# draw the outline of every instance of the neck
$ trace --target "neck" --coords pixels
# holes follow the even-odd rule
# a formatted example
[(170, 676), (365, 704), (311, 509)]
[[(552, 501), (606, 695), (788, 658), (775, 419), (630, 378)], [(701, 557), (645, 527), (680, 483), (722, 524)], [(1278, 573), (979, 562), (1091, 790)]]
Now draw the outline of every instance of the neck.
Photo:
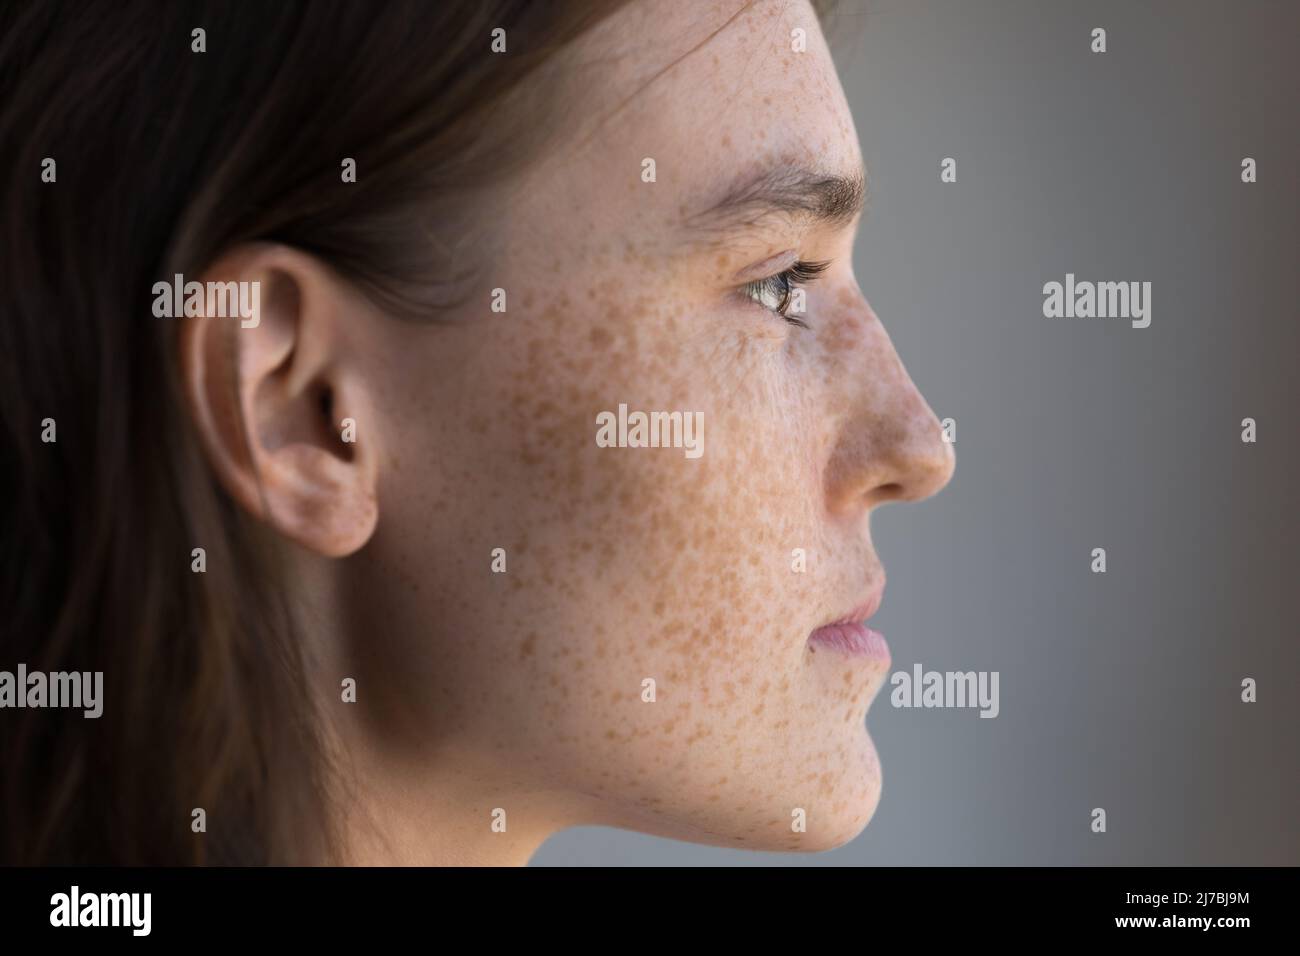
[[(493, 757), (493, 748), (452, 733), (432, 734), (431, 726), (454, 724), (454, 717), (432, 715), (408, 704), (427, 693), (384, 664), (383, 643), (372, 630), (361, 640), (348, 640), (339, 581), (329, 580), (330, 570), (315, 567), (299, 580), (306, 601), (301, 626), (314, 639), (310, 655), (311, 682), (319, 691), (334, 844), (333, 861), (349, 865), (392, 866), (523, 866), (551, 834), (579, 822), (572, 795), (565, 796), (511, 770), (509, 761)], [(355, 694), (344, 700), (343, 676), (355, 678)]]
[(337, 766), (340, 798), (335, 805), (342, 862), (351, 865), (488, 866), (524, 866), (544, 841), (561, 827), (555, 823), (557, 807), (549, 794), (510, 788), (508, 783), (474, 766), (472, 761), (444, 754), (412, 766), (396, 765), (392, 759), (380, 759), (377, 749), (351, 746), (347, 765)]

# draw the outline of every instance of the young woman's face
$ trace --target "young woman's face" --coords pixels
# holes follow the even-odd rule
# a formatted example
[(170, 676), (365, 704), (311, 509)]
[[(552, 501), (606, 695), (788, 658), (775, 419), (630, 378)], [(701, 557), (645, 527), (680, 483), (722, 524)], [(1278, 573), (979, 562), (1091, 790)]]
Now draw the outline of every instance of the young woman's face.
[[(734, 847), (817, 850), (843, 844), (865, 827), (880, 797), (880, 769), (863, 717), (887, 675), (888, 655), (856, 654), (808, 639), (813, 631), (876, 601), (885, 577), (867, 528), (875, 504), (932, 495), (950, 478), (953, 453), (853, 277), (853, 189), (824, 190), (775, 215), (757, 203), (707, 212), (766, 173), (790, 201), (801, 183), (862, 174), (854, 125), (813, 10), (806, 2), (676, 3), (648, 0), (628, 7), (582, 40), (573, 56), (590, 63), (573, 135), (527, 170), (491, 211), (498, 250), (484, 267), (481, 294), (443, 326), (388, 322), (371, 349), (383, 441), (377, 532), (350, 565), (347, 598), (364, 685), (381, 682), (386, 703), (376, 717), (392, 750), (412, 766), (447, 767), (478, 781), (484, 812), (505, 808), (512, 829), (597, 822)], [(623, 407), (703, 416), (698, 458), (683, 447), (602, 447), (597, 416)], [(801, 260), (831, 262), (806, 288), (801, 329), (772, 310), (780, 296), (745, 289)], [(505, 312), (492, 311), (493, 289), (505, 290)]]

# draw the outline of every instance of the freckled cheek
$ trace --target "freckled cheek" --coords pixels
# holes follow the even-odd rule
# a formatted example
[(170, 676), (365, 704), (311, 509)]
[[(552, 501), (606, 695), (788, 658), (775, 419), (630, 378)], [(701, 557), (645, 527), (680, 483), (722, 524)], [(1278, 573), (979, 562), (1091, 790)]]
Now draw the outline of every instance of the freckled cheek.
[[(789, 569), (792, 548), (814, 548), (816, 487), (810, 407), (778, 356), (747, 370), (743, 388), (715, 384), (705, 361), (681, 345), (644, 334), (635, 349), (620, 328), (585, 321), (558, 339), (536, 324), (521, 330), (513, 362), (496, 369), (485, 401), (476, 402), (490, 421), (482, 438), (508, 468), (498, 478), (509, 492), (499, 501), (535, 550), (542, 545), (555, 575), (579, 579), (581, 586), (560, 594), (530, 575), (515, 604), (557, 603), (554, 633), (541, 636), (536, 653), (544, 659), (564, 642), (593, 651), (602, 628), (609, 651), (621, 653), (629, 680), (637, 668), (662, 671), (666, 655), (690, 665), (697, 675), (723, 670), (722, 647), (745, 662), (758, 659), (783, 619), (796, 618), (807, 591)], [(674, 448), (597, 448), (595, 415), (626, 400), (634, 408), (664, 380), (683, 382), (681, 411), (705, 411), (704, 455), (692, 461)], [(546, 686), (576, 689), (610, 677), (593, 660), (578, 669), (575, 658), (558, 658)]]
[(621, 535), (626, 547), (619, 565), (628, 576), (625, 594), (643, 595), (643, 637), (653, 642), (647, 659), (659, 663), (665, 655), (683, 661), (693, 683), (724, 678), (731, 669), (762, 669), (764, 660), (788, 645), (782, 631), (787, 622), (800, 620), (800, 607), (807, 607), (808, 587), (791, 569), (792, 548), (814, 549), (818, 538), (812, 506), (816, 493), (799, 458), (795, 438), (773, 420), (760, 421), (736, 414), (715, 428), (715, 443), (698, 462), (675, 461), (658, 450), (618, 450), (608, 462), (623, 505), (609, 521), (606, 532)]

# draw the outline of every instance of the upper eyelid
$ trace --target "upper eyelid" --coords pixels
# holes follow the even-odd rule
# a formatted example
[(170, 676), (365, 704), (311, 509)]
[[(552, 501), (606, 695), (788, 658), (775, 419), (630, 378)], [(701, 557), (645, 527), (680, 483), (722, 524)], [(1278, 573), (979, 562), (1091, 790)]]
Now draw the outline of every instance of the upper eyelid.
[(800, 258), (795, 248), (787, 248), (780, 252), (765, 257), (738, 270), (730, 277), (730, 281), (743, 284), (753, 281), (759, 281), (779, 273), (799, 262)]
[(811, 260), (797, 259), (783, 269), (762, 275), (742, 284), (746, 288), (786, 276), (790, 282), (811, 283), (823, 274), (832, 264), (833, 260)]
[(801, 273), (800, 280), (810, 282), (822, 275), (831, 265), (833, 260), (829, 259), (823, 260), (808, 260), (800, 259), (782, 272)]

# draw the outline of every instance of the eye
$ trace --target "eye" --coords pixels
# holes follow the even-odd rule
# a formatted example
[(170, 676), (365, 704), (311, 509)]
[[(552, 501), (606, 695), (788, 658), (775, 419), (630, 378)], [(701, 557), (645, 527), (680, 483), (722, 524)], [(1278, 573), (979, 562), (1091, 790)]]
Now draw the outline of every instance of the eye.
[(787, 314), (792, 293), (799, 285), (813, 282), (830, 264), (829, 260), (813, 262), (800, 260), (781, 272), (765, 278), (748, 283), (741, 290), (746, 297), (784, 319), (790, 324), (806, 329), (810, 327), (802, 320)]

